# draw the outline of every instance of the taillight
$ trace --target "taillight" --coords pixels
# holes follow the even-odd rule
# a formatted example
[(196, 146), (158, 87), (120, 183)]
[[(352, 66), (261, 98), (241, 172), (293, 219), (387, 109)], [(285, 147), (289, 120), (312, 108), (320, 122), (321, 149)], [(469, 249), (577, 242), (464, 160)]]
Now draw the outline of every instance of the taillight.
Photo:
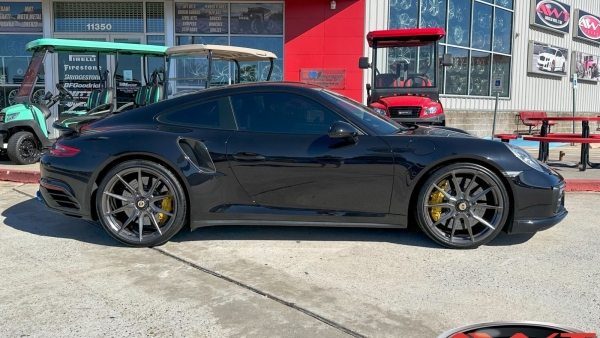
[(54, 156), (69, 157), (74, 156), (80, 152), (80, 149), (75, 148), (64, 145), (58, 142), (56, 142), (49, 150), (49, 154), (53, 155)]

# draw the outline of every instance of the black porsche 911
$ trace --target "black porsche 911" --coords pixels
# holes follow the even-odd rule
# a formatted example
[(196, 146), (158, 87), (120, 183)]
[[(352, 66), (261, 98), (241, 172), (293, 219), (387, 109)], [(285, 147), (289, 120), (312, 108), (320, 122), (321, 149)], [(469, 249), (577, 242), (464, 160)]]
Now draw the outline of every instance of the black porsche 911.
[(535, 232), (549, 228), (565, 218), (563, 178), (518, 147), (505, 143), (481, 139), (460, 130), (443, 127), (406, 127), (379, 115), (361, 104), (320, 87), (297, 83), (271, 83), (236, 85), (205, 90), (107, 117), (62, 136), (41, 159), (40, 196), (51, 211), (89, 220), (99, 220), (108, 233), (121, 242), (135, 246), (155, 246), (166, 242), (187, 224), (192, 228), (221, 225), (265, 225), (405, 228), (414, 221), (435, 242), (450, 248), (473, 248), (489, 242), (502, 231), (509, 233)]

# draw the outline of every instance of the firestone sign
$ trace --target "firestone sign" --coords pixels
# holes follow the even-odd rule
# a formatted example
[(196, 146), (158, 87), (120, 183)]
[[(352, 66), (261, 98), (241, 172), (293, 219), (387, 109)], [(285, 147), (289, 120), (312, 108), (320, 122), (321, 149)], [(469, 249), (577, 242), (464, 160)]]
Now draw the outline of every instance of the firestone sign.
[(571, 15), (571, 6), (558, 1), (550, 0), (531, 0), (532, 7), (530, 24), (551, 30), (557, 31), (563, 33), (569, 33), (569, 26)]
[(599, 17), (579, 9), (575, 11), (574, 19), (578, 24), (576, 27), (574, 24), (573, 36), (579, 38), (588, 40), (600, 43), (600, 17)]

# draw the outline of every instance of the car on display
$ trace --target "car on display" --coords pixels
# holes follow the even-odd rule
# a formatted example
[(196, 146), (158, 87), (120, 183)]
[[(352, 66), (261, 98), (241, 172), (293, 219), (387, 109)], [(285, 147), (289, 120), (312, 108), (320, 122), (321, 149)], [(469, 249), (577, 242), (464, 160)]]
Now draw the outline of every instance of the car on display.
[(538, 69), (553, 72), (558, 71), (565, 72), (566, 68), (566, 60), (561, 51), (555, 48), (546, 48), (543, 52), (539, 54), (537, 62)]
[(369, 32), (366, 37), (369, 45), (372, 49), (371, 64), (368, 57), (360, 57), (359, 62), (359, 69), (371, 69), (371, 82), (366, 85), (368, 106), (378, 113), (391, 118), (396, 121), (408, 124), (445, 125), (445, 116), (443, 106), (439, 99), (440, 66), (449, 66), (453, 64), (452, 54), (444, 54), (440, 61), (438, 55), (439, 47), (438, 43), (446, 34), (444, 29), (438, 28), (416, 28), (410, 29), (386, 30)]
[(40, 160), (41, 176), (38, 197), (52, 211), (87, 220), (99, 220), (108, 233), (121, 242), (137, 247), (152, 247), (168, 241), (188, 223), (191, 229), (220, 225), (271, 225), (405, 228), (414, 222), (435, 242), (450, 248), (475, 248), (490, 241), (503, 231), (511, 234), (544, 230), (560, 222), (567, 214), (564, 204), (564, 182), (561, 176), (520, 148), (511, 144), (482, 139), (463, 131), (445, 127), (415, 126), (408, 127), (376, 113), (364, 105), (323, 88), (307, 84), (282, 82), (261, 82), (213, 88), (165, 100), (140, 108), (108, 116), (62, 136)]

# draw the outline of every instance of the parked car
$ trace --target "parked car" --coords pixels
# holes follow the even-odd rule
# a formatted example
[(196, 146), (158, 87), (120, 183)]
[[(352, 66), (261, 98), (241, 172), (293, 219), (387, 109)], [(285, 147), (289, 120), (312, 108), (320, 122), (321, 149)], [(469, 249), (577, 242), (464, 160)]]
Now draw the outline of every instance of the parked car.
[(567, 214), (564, 204), (564, 182), (561, 176), (536, 160), (524, 150), (511, 144), (482, 139), (460, 130), (444, 127), (404, 126), (376, 113), (366, 106), (320, 87), (306, 84), (261, 82), (212, 88), (106, 117), (62, 136), (41, 159), (41, 181), (38, 195), (50, 210), (88, 220), (99, 220), (108, 233), (121, 242), (134, 246), (155, 246), (167, 241), (189, 223), (191, 228), (220, 225), (276, 225), (405, 228), (416, 221), (422, 230), (437, 243), (452, 248), (473, 248), (489, 242), (502, 231), (509, 233), (534, 232), (546, 229), (560, 222)]
[(566, 66), (566, 59), (560, 50), (553, 48), (546, 48), (543, 53), (540, 53), (538, 57), (537, 65), (540, 70), (545, 70), (553, 72), (560, 70), (561, 72), (565, 72)]

